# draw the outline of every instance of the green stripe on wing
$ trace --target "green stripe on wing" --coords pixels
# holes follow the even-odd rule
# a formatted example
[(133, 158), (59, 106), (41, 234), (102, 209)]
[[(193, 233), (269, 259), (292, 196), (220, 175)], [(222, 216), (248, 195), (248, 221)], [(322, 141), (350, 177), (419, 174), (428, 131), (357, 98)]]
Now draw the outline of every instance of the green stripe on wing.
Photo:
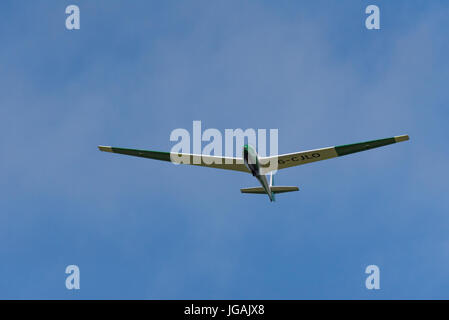
[(153, 159), (165, 161), (171, 161), (169, 152), (165, 152), (153, 151), (144, 150), (132, 149), (120, 148), (105, 146), (98, 146), (98, 147), (101, 151), (115, 153), (128, 155)]
[(409, 140), (408, 135), (401, 135), (403, 136), (398, 136), (390, 138), (381, 139), (352, 144), (337, 146), (335, 148), (336, 153), (340, 156), (368, 150), (375, 148), (384, 146), (398, 142)]

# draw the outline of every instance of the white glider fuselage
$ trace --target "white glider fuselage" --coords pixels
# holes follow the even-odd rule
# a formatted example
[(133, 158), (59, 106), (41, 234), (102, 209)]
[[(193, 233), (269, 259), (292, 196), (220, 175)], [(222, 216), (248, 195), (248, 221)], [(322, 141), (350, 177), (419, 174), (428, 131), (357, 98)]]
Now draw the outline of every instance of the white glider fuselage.
[(253, 176), (255, 176), (260, 183), (267, 194), (271, 202), (275, 199), (271, 189), (271, 180), (269, 185), (265, 174), (260, 174), (260, 164), (257, 153), (254, 148), (249, 145), (244, 145), (243, 152), (243, 156), (244, 162), (247, 167), (251, 172)]

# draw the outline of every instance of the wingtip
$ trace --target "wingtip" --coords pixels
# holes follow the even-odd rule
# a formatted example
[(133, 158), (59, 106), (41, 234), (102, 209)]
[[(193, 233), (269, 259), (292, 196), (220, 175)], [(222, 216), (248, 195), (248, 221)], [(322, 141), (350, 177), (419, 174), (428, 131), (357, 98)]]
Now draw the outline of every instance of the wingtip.
[(394, 137), (395, 141), (396, 142), (400, 142), (409, 140), (409, 136), (407, 135), (399, 135), (401, 136), (396, 136)]
[(107, 152), (113, 152), (112, 149), (112, 147), (108, 146), (98, 146), (98, 148), (100, 151)]

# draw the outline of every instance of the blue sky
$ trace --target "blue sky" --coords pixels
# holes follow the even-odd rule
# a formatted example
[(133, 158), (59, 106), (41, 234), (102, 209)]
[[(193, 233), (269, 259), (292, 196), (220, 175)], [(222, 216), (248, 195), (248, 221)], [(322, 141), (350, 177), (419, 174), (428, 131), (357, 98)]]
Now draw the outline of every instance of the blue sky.
[[(0, 5), (0, 178), (0, 298), (39, 299), (333, 299), (449, 298), (449, 222), (447, 125), (449, 90), (447, 1), (91, 1), (20, 1), (2, 1)], [(201, 120), (204, 128), (279, 128), (279, 152), (284, 153), (406, 134), (411, 135), (409, 142), (278, 172), (276, 183), (300, 186), (300, 192), (278, 196), (277, 202), (271, 204), (265, 196), (241, 195), (239, 189), (258, 185), (250, 175), (100, 153), (97, 144), (167, 151), (171, 149), (170, 132), (176, 128), (191, 129), (193, 120)], [(65, 288), (65, 268), (74, 263), (81, 269), (81, 290), (71, 292)], [(65, 30), (65, 8), (74, 3), (81, 9), (81, 30)], [(370, 291), (365, 288), (365, 267), (373, 263), (381, 268), (380, 290)], [(381, 30), (369, 31), (364, 26), (368, 4), (377, 4), (381, 11)]]

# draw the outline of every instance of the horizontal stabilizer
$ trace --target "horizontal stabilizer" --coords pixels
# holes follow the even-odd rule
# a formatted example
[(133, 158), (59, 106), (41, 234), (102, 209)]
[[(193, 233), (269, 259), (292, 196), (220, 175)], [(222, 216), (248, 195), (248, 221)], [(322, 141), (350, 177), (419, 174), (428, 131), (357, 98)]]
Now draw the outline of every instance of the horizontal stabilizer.
[(245, 193), (260, 194), (266, 194), (265, 190), (261, 187), (255, 187), (251, 188), (248, 188), (240, 189), (241, 191), (241, 193)]
[[(271, 190), (274, 194), (290, 192), (297, 191), (299, 191), (299, 188), (294, 186), (273, 186), (272, 185)], [(261, 187), (256, 187), (252, 188), (247, 188), (241, 189), (241, 193), (263, 194), (266, 194), (265, 190)]]
[(291, 192), (295, 191), (299, 191), (299, 188), (294, 186), (272, 186), (271, 188), (272, 192), (276, 194), (279, 193)]

